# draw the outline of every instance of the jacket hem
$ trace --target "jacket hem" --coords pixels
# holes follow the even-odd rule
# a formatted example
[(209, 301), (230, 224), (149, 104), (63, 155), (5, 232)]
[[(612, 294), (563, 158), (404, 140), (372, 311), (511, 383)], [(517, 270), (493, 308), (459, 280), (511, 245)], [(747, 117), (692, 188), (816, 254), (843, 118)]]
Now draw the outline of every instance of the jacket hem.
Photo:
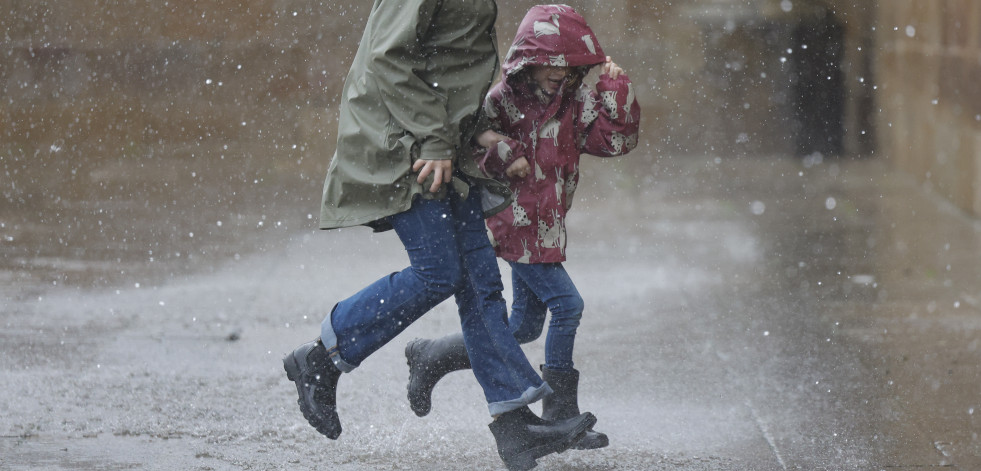
[[(378, 214), (348, 218), (335, 218), (327, 219), (321, 218), (319, 225), (319, 230), (329, 230), (360, 226), (367, 226), (372, 228), (383, 227), (385, 231), (391, 228), (387, 223), (383, 223), (383, 219), (408, 210), (411, 208), (411, 200), (410, 203), (404, 207), (398, 207)], [(379, 232), (376, 228), (376, 232)]]

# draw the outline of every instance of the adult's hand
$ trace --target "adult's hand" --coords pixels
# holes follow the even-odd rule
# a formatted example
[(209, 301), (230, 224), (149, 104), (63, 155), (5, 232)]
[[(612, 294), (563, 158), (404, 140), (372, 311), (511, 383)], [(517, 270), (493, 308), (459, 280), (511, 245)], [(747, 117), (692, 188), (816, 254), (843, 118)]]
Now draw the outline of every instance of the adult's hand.
[(435, 193), (438, 192), (441, 184), (450, 182), (452, 178), (453, 165), (452, 160), (420, 160), (415, 161), (412, 168), (414, 172), (418, 172), (417, 182), (422, 185), (431, 173), (435, 178), (429, 192)]

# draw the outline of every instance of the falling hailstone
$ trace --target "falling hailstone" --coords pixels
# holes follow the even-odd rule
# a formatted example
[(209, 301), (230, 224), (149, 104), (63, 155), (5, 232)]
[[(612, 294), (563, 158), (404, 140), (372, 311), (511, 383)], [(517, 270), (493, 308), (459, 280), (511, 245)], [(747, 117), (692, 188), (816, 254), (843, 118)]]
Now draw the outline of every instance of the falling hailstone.
[(825, 203), (825, 207), (829, 210), (831, 210), (835, 208), (837, 204), (835, 198), (833, 197), (828, 197)]
[(751, 203), (751, 212), (755, 215), (762, 215), (765, 211), (765, 204), (761, 201), (758, 200)]
[(875, 278), (873, 275), (865, 274), (857, 274), (850, 277), (852, 282), (856, 284), (865, 285), (870, 285), (875, 282)]
[(784, 12), (788, 12), (792, 11), (793, 7), (793, 3), (789, 0), (782, 0), (780, 6), (781, 4), (781, 8)]

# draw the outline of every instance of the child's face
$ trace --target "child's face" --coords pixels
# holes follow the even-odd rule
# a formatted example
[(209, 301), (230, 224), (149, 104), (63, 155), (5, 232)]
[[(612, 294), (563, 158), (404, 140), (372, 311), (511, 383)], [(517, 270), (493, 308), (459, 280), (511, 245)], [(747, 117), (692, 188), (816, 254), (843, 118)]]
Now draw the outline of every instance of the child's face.
[(571, 67), (539, 66), (530, 66), (529, 73), (532, 81), (539, 86), (545, 94), (552, 96), (558, 91), (563, 82), (569, 75), (571, 71)]

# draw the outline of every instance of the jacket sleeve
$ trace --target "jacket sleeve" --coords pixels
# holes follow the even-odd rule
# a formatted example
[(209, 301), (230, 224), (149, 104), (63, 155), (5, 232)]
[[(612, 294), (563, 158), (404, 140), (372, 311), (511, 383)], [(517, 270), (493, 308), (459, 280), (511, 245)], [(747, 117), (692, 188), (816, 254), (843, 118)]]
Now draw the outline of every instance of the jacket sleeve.
[(624, 155), (634, 149), (637, 145), (640, 119), (640, 108), (635, 96), (633, 86), (626, 74), (622, 74), (615, 80), (604, 74), (597, 83), (595, 92), (584, 87), (579, 99), (584, 103), (580, 122), (583, 127), (581, 138), (581, 150), (585, 153), (601, 157)]
[(524, 155), (524, 146), (520, 142), (513, 139), (507, 139), (499, 142), (495, 148), (487, 149), (482, 155), (478, 156), (478, 162), (481, 169), (489, 176), (500, 181), (507, 181), (506, 170), (518, 159)]
[[(506, 180), (506, 169), (518, 159), (524, 155), (524, 144), (514, 139), (508, 139), (499, 143), (495, 148), (487, 149), (477, 156), (478, 163), (482, 171), (492, 178), (502, 181)], [(492, 90), (486, 97), (483, 104), (483, 111), (482, 115), (486, 117), (489, 129), (503, 134), (503, 129), (501, 121), (502, 115), (505, 112), (500, 102), (500, 95), (496, 90)]]
[(445, 95), (440, 92), (437, 84), (426, 83), (416, 72), (426, 70), (429, 29), (439, 11), (440, 0), (379, 0), (369, 18), (369, 35), (361, 41), (367, 41), (371, 52), (371, 60), (367, 80), (373, 82), (388, 110), (399, 126), (414, 136), (420, 145), (420, 158), (427, 160), (452, 159), (460, 130), (450, 128)]

